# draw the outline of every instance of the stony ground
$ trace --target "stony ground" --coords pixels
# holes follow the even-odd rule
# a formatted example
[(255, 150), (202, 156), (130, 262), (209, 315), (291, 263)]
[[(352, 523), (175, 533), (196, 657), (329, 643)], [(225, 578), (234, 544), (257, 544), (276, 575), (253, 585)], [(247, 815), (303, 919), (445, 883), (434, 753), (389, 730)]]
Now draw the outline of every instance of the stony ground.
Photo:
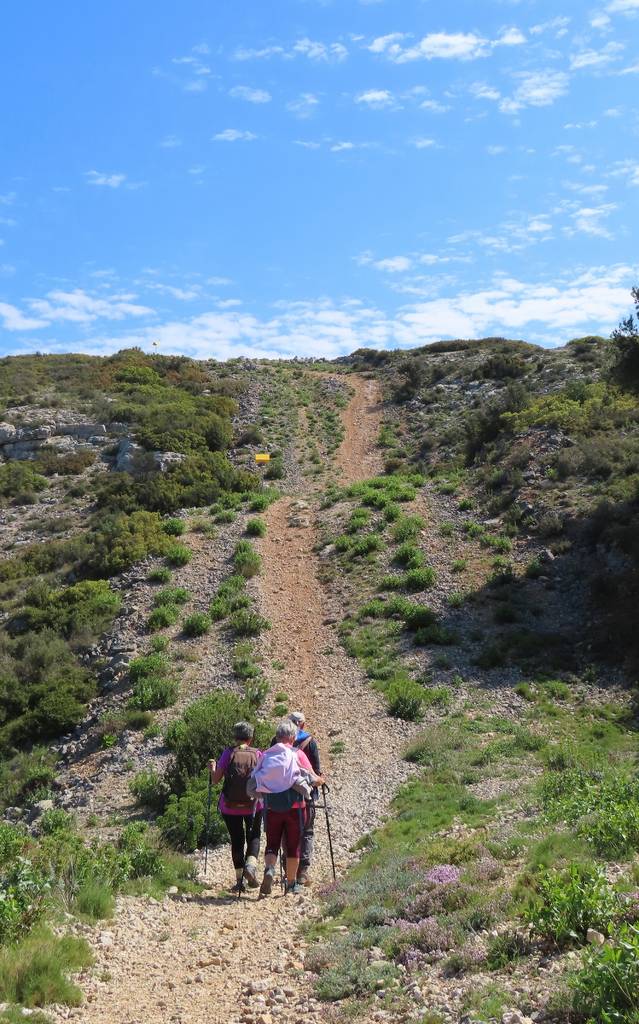
[[(217, 850), (210, 860), (203, 893), (196, 897), (170, 895), (164, 900), (120, 898), (117, 915), (108, 928), (86, 929), (96, 954), (96, 965), (80, 979), (87, 1003), (78, 1009), (57, 1008), (55, 1020), (77, 1019), (86, 1024), (155, 1024), (168, 1021), (184, 1024), (295, 1024), (319, 1024), (328, 1011), (312, 998), (312, 977), (303, 970), (305, 947), (298, 925), (317, 914), (317, 888), (331, 877), (325, 829), (320, 817), (313, 885), (299, 898), (275, 896), (259, 902), (253, 894), (238, 901), (223, 894), (232, 873), (228, 849)], [(389, 718), (356, 664), (343, 653), (334, 626), (343, 614), (319, 584), (317, 554), (318, 493), (284, 496), (267, 511), (268, 533), (259, 543), (265, 570), (255, 585), (261, 612), (273, 622), (262, 653), (282, 667), (279, 681), (289, 697), (289, 706), (302, 706), (325, 754), (336, 739), (344, 741), (344, 752), (327, 762), (336, 863), (341, 871), (352, 858), (351, 847), (359, 837), (379, 823), (394, 792), (410, 771), (400, 755), (414, 727)], [(375, 383), (354, 377), (354, 394), (344, 415), (346, 436), (335, 458), (335, 469), (341, 484), (363, 479), (381, 469), (376, 443), (381, 415)], [(65, 786), (81, 791), (80, 804), (105, 819), (130, 804), (122, 766), (122, 753), (100, 752), (73, 762), (62, 781)], [(198, 538), (193, 562), (176, 576), (175, 582), (188, 587), (204, 607), (217, 586), (220, 562), (217, 548)], [(211, 640), (204, 639), (197, 649), (197, 666), (188, 672), (182, 700), (189, 700), (224, 682), (224, 668)], [(141, 600), (135, 601), (135, 586), (126, 625), (132, 649), (141, 632)], [(134, 747), (124, 753), (138, 767), (148, 755)], [(141, 573), (137, 589), (145, 587)]]

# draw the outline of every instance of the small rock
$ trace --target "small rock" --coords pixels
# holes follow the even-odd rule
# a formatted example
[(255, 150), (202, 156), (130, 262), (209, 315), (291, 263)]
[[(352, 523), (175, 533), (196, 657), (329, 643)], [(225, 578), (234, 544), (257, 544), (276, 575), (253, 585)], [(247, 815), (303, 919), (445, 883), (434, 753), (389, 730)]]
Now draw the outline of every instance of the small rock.
[(586, 935), (586, 939), (589, 944), (594, 945), (598, 945), (600, 946), (604, 944), (606, 940), (605, 935), (593, 928), (588, 928)]

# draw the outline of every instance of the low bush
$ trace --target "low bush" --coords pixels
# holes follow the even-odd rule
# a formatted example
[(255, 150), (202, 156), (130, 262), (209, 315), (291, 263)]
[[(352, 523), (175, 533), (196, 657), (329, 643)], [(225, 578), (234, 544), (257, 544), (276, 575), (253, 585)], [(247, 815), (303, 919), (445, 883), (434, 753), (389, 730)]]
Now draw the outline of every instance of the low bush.
[(246, 578), (254, 577), (260, 573), (262, 566), (262, 558), (249, 541), (243, 540), (236, 545), (233, 558), (235, 571)]
[[(46, 909), (50, 886), (47, 876), (27, 858), (19, 856), (11, 862), (6, 864), (0, 872), (0, 945), (14, 941), (26, 935), (44, 915)], [(0, 987), (1, 985), (1, 966), (0, 968)]]
[(163, 521), (162, 528), (167, 535), (173, 537), (177, 537), (181, 536), (185, 533), (187, 528), (186, 524), (182, 519), (176, 518), (170, 518)]
[(396, 543), (401, 544), (418, 537), (425, 527), (425, 522), (422, 516), (418, 515), (412, 515), (410, 516), (403, 516), (398, 520), (393, 529), (392, 534), (393, 538)]
[(182, 587), (166, 587), (155, 594), (153, 602), (155, 608), (167, 605), (182, 605), (186, 603), (190, 600), (190, 595), (189, 591)]
[(176, 543), (168, 546), (165, 553), (168, 564), (175, 567), (184, 566), (190, 562), (192, 558), (192, 553), (190, 549), (184, 545)]
[(228, 836), (223, 820), (216, 808), (218, 799), (215, 800), (210, 818), (208, 832), (206, 828), (207, 817), (208, 771), (204, 770), (195, 776), (186, 778), (179, 794), (173, 793), (169, 797), (164, 810), (156, 823), (165, 842), (176, 849), (187, 853), (191, 853), (202, 847), (205, 841), (214, 846), (226, 841)]
[(138, 772), (128, 785), (132, 794), (140, 805), (159, 813), (163, 811), (166, 805), (170, 792), (169, 786), (164, 779), (152, 770), (148, 769)]
[(399, 677), (389, 683), (386, 693), (389, 714), (394, 717), (416, 722), (421, 720), (423, 716), (425, 690), (418, 682), (406, 677)]
[(255, 518), (247, 520), (246, 529), (246, 535), (253, 537), (265, 537), (267, 530), (266, 522), (263, 519)]
[(160, 676), (164, 675), (168, 672), (169, 662), (165, 655), (161, 653), (154, 653), (149, 655), (139, 657), (133, 660), (129, 666), (129, 675), (131, 683), (134, 684), (141, 679), (153, 676)]
[(398, 564), (412, 570), (423, 567), (425, 559), (423, 552), (409, 541), (402, 544), (396, 549), (393, 560)]
[(612, 859), (632, 856), (639, 848), (639, 796), (635, 779), (622, 769), (604, 767), (586, 768), (575, 766), (562, 771), (547, 771), (542, 780), (542, 801), (550, 821), (564, 821), (574, 829), (577, 835), (585, 839), (600, 856)]
[(156, 583), (167, 583), (171, 578), (171, 570), (167, 567), (156, 567), (149, 572), (148, 577), (149, 582)]
[(186, 618), (183, 623), (183, 631), (186, 636), (191, 637), (199, 637), (205, 635), (209, 630), (211, 626), (211, 619), (206, 613), (196, 612)]
[(150, 632), (154, 632), (173, 625), (177, 622), (179, 615), (178, 609), (175, 605), (167, 604), (156, 608), (152, 611), (147, 621), (147, 627)]
[(538, 877), (535, 896), (524, 912), (524, 917), (537, 935), (562, 947), (576, 943), (585, 943), (586, 932), (591, 928), (607, 932), (611, 924), (619, 913), (620, 903), (601, 868), (580, 864), (573, 864), (565, 871), (545, 871)]
[(129, 703), (129, 707), (142, 711), (157, 710), (172, 706), (176, 701), (180, 687), (176, 681), (165, 677), (150, 676), (141, 678), (136, 682)]
[(69, 980), (70, 975), (88, 967), (93, 961), (91, 949), (85, 940), (74, 936), (57, 937), (44, 929), (34, 933), (22, 942), (0, 950), (0, 1000), (28, 1007), (46, 1006), (53, 1003), (74, 1006), (81, 1005), (82, 994), (78, 987)]
[(261, 616), (257, 613), (245, 608), (243, 608), (232, 613), (229, 618), (229, 624), (232, 631), (237, 637), (256, 637), (266, 630), (270, 629), (270, 624), (267, 619)]
[(627, 924), (621, 927), (616, 935), (601, 948), (586, 954), (583, 968), (573, 977), (571, 985), (573, 992), (572, 1007), (579, 1019), (604, 1024), (635, 1024), (639, 1016), (639, 927)]

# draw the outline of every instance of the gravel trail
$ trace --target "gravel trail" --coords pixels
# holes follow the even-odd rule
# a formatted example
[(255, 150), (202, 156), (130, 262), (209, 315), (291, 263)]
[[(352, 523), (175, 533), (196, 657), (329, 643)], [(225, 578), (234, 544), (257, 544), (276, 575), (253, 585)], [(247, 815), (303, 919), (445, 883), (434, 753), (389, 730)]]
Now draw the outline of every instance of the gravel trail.
[[(56, 1008), (55, 1020), (77, 1019), (86, 1024), (241, 1024), (317, 1024), (328, 1019), (327, 1008), (312, 999), (312, 978), (302, 970), (305, 946), (296, 926), (317, 913), (317, 885), (331, 878), (324, 824), (320, 815), (317, 831), (317, 856), (311, 887), (299, 898), (275, 895), (259, 902), (253, 893), (239, 901), (223, 894), (232, 874), (228, 847), (216, 851), (210, 859), (205, 891), (198, 897), (167, 896), (163, 901), (126, 897), (119, 900), (115, 919), (99, 929), (85, 929), (96, 953), (96, 965), (79, 979), (87, 1003), (78, 1009)], [(317, 494), (282, 498), (267, 511), (268, 533), (258, 544), (264, 559), (263, 575), (254, 583), (260, 610), (273, 624), (263, 643), (263, 654), (283, 665), (280, 684), (289, 696), (289, 706), (303, 707), (324, 756), (331, 788), (332, 824), (338, 871), (354, 857), (350, 851), (356, 839), (379, 823), (394, 792), (410, 771), (400, 754), (415, 727), (390, 719), (357, 665), (343, 653), (335, 628), (341, 609), (330, 606), (317, 578), (316, 529), (320, 511)], [(353, 377), (354, 394), (344, 414), (345, 438), (334, 460), (341, 484), (369, 477), (381, 468), (376, 442), (381, 415), (375, 382)], [(344, 752), (330, 759), (329, 749), (336, 740), (344, 742)]]

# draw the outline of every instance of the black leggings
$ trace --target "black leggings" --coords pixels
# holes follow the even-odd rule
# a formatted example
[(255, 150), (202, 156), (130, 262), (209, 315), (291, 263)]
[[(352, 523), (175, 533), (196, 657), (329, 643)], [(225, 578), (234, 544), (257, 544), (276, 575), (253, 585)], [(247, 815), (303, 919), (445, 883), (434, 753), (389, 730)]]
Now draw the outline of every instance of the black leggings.
[(238, 815), (222, 814), (225, 823), (230, 837), (231, 843), (233, 864), (236, 869), (243, 868), (245, 864), (245, 859), (250, 856), (257, 858), (259, 854), (262, 818), (262, 814), (259, 812), (254, 815)]

